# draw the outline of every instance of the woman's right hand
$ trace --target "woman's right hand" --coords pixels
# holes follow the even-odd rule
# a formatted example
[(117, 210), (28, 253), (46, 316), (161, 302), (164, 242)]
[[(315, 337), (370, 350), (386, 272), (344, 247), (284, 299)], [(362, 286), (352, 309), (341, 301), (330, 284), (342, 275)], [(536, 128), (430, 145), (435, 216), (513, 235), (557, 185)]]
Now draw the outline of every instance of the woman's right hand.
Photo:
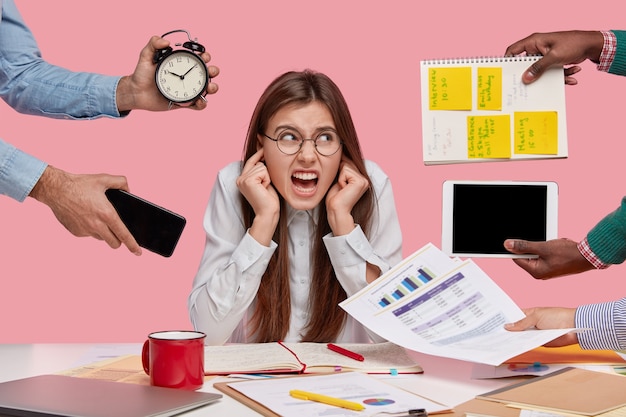
[(278, 195), (272, 184), (268, 171), (263, 161), (264, 154), (263, 148), (261, 148), (245, 162), (242, 172), (236, 181), (237, 187), (252, 207), (255, 214), (254, 220), (249, 233), (260, 243), (268, 247), (277, 225), (280, 213), (280, 204)]

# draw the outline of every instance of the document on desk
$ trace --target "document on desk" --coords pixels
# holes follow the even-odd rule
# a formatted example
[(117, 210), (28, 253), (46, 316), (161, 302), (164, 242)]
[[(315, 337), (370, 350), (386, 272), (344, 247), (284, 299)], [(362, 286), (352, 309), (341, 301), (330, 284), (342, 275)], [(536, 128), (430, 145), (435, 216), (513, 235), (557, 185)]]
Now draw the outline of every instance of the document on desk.
[(544, 344), (574, 329), (538, 330), (529, 330), (522, 332), (508, 332), (502, 325), (524, 318), (524, 313), (500, 287), (471, 260), (460, 261), (449, 258), (433, 245), (428, 244), (401, 262), (374, 282), (340, 304), (351, 316), (382, 337), (403, 347), (423, 353), (491, 365), (499, 365), (508, 359)]
[[(410, 409), (423, 408), (429, 413), (448, 412), (451, 408), (397, 387), (364, 373), (358, 372), (343, 372), (331, 374), (275, 378), (214, 384), (215, 388), (231, 395), (233, 389), (254, 402), (245, 402), (263, 415), (290, 417), (341, 416), (364, 416), (385, 415), (384, 413), (406, 412)], [(303, 391), (354, 403), (363, 408), (358, 411), (321, 402), (295, 398), (290, 395), (291, 390)], [(224, 389), (225, 385), (231, 389)]]

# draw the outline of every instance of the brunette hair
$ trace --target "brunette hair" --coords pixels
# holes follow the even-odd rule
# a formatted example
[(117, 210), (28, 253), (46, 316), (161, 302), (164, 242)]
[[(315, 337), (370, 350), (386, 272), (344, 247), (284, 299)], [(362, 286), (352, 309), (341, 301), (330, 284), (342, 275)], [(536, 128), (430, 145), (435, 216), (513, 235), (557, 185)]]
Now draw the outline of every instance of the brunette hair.
[[(310, 70), (300, 72), (292, 71), (277, 77), (266, 89), (259, 99), (249, 125), (242, 164), (257, 151), (258, 134), (263, 134), (271, 117), (283, 107), (294, 104), (303, 106), (312, 102), (324, 103), (332, 116), (337, 132), (343, 143), (343, 155), (354, 163), (359, 172), (368, 178), (356, 131), (346, 102), (337, 85), (326, 75)], [(257, 293), (255, 311), (252, 317), (249, 332), (259, 342), (281, 341), (288, 332), (290, 313), (289, 265), (286, 210), (286, 203), (279, 194), (281, 215), (273, 239), (279, 245), (263, 276)], [(327, 217), (326, 207), (323, 199), (319, 206), (317, 228), (313, 241), (311, 292), (309, 302), (310, 317), (301, 341), (331, 342), (336, 340), (345, 323), (346, 313), (337, 305), (347, 297), (336, 277), (321, 237), (331, 232)], [(371, 213), (375, 206), (375, 198), (371, 185), (355, 206), (352, 213), (355, 223), (359, 224), (367, 235), (370, 228)], [(246, 228), (250, 227), (254, 218), (254, 210), (242, 195), (241, 200)]]

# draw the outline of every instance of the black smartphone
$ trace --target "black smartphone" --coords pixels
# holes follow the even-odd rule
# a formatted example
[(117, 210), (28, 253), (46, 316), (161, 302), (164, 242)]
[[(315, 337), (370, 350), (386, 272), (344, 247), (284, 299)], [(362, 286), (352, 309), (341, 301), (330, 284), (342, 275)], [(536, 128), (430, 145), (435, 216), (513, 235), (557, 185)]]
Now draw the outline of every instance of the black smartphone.
[(108, 189), (105, 193), (107, 197), (116, 210), (121, 219), (141, 247), (165, 257), (171, 257), (186, 224), (186, 219), (180, 215), (123, 190), (115, 189)]

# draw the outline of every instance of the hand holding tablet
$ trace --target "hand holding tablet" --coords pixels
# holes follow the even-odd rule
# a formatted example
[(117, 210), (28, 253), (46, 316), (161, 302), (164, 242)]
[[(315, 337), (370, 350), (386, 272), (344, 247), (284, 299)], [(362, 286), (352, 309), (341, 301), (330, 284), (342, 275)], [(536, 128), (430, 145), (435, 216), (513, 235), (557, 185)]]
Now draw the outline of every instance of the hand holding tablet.
[(558, 210), (558, 187), (555, 182), (543, 181), (456, 181), (448, 180), (443, 185), (442, 238), (442, 250), (450, 256), (473, 257), (529, 258), (537, 255), (509, 253), (503, 246), (504, 240), (511, 238), (533, 241), (545, 241), (557, 238)]

